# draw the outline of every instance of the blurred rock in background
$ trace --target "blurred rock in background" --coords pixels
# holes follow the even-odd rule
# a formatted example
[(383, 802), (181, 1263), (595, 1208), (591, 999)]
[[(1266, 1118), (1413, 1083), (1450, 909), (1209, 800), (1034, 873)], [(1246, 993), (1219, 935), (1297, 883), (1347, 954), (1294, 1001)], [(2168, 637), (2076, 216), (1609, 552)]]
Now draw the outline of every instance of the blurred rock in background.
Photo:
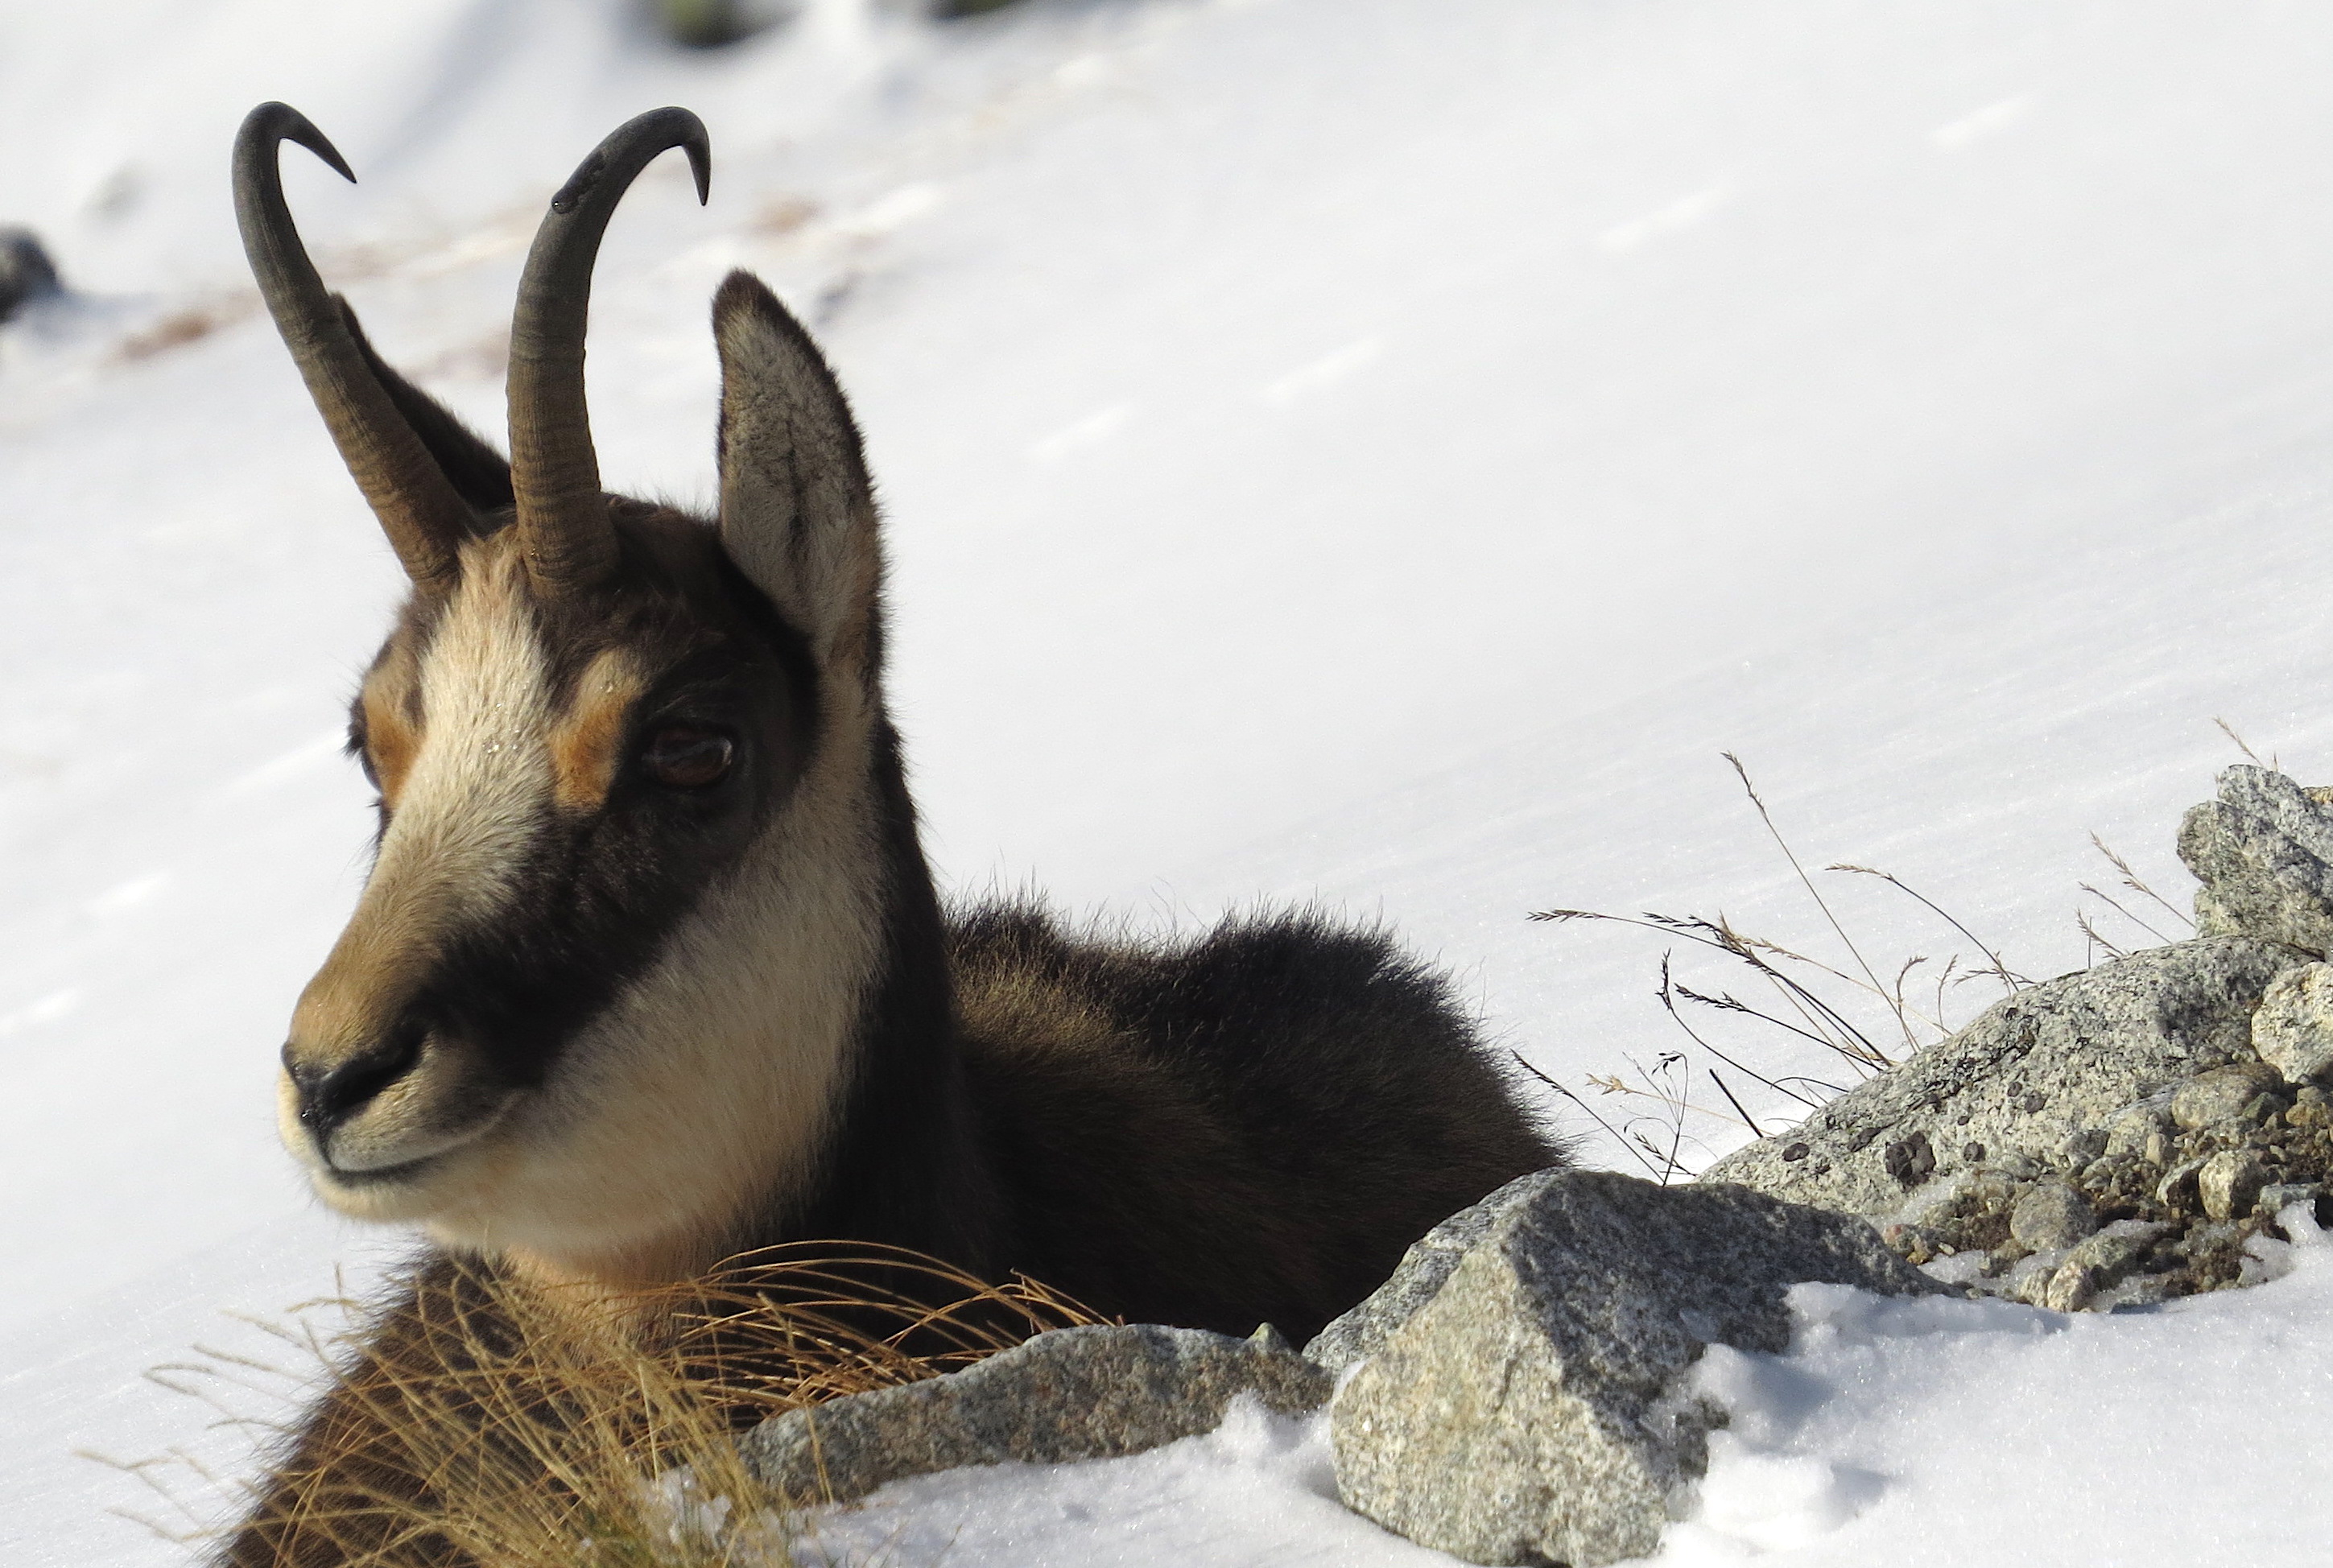
[(59, 275), (44, 247), (30, 229), (0, 225), (0, 323), (8, 320), (24, 306), (63, 292)]
[[(658, 32), (670, 42), (689, 49), (716, 50), (740, 42), (791, 20), (802, 8), (801, 0), (642, 0), (648, 17)], [(902, 9), (919, 10), (940, 21), (969, 18), (1002, 10), (1016, 4), (1018, 0), (912, 0)]]
[(783, 20), (793, 7), (753, 3), (749, 0), (648, 0), (648, 8), (659, 31), (672, 42), (691, 49), (714, 49), (734, 43)]

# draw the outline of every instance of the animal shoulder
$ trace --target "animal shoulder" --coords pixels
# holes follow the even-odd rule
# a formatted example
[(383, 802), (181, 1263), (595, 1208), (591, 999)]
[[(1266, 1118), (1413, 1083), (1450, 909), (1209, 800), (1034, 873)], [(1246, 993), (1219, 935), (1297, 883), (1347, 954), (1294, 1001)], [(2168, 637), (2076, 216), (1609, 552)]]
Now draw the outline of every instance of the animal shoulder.
[(1401, 952), (1388, 935), (1301, 913), (1237, 918), (1185, 942), (1072, 932), (1038, 906), (1006, 904), (965, 911), (951, 924), (950, 951), (972, 1086), (1021, 1223), (1018, 1256), (1040, 1276), (1077, 1281), (1096, 1305), (1243, 1334), (1263, 1321), (1304, 1336), (1383, 1279), (1411, 1239), (1489, 1190), (1559, 1157), (1528, 1119), (1510, 1113), (1512, 1094), (1441, 976)]

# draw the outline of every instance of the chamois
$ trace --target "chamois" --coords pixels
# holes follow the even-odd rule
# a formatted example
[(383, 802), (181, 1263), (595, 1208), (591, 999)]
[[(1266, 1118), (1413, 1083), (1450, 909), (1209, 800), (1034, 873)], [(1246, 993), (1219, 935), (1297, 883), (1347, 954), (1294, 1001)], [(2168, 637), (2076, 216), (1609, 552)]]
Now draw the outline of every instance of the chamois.
[[(553, 198), (525, 263), (510, 338), (508, 461), (377, 355), (344, 299), (327, 292), (295, 232), (280, 186), (279, 144), (293, 140), (354, 178), (305, 117), (271, 102), (245, 119), (234, 150), (236, 210), (258, 286), (340, 451), (411, 581), (411, 591), (351, 707), (350, 749), (379, 792), (374, 866), (348, 926), (295, 1007), (278, 1082), (281, 1133), (328, 1206), (361, 1219), (418, 1224), (436, 1251), (521, 1278), (630, 1288), (689, 1278), (749, 1248), (833, 1238), (917, 1249), (989, 1279), (1023, 1271), (1112, 1315), (1244, 1334), (1267, 1320), (1301, 1340), (1369, 1291), (1432, 1224), (1515, 1176), (1558, 1162), (1440, 978), (1371, 932), (1300, 913), (1234, 918), (1195, 942), (1106, 941), (1065, 931), (1040, 908), (1009, 904), (943, 913), (923, 852), (883, 692), (884, 617), (877, 511), (851, 411), (816, 346), (760, 281), (733, 272), (712, 301), (721, 373), (717, 519), (603, 492), (585, 410), (583, 368), (588, 287), (601, 234), (626, 186), (658, 154), (683, 149), (705, 200), (710, 159), (703, 125), (677, 108), (641, 115), (607, 138)], [(386, 1442), (335, 1390), (284, 1459), (276, 1498), (226, 1549), (231, 1563), (340, 1562), (335, 1549), (303, 1539), (283, 1478)]]

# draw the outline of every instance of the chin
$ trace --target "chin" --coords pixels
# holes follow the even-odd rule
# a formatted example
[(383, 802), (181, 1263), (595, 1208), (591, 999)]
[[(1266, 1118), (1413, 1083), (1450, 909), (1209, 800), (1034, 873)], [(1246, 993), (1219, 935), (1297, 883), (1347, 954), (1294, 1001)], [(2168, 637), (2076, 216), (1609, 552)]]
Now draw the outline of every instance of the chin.
[[(370, 1161), (365, 1169), (332, 1164), (301, 1124), (287, 1079), (279, 1096), (279, 1134), (284, 1146), (303, 1167), (315, 1194), (328, 1208), (345, 1218), (370, 1223), (409, 1224), (430, 1221), (470, 1197), (495, 1160), (495, 1146), (506, 1142), (499, 1128), (516, 1096), (505, 1093), (478, 1114), (441, 1118), (454, 1125), (433, 1129), (433, 1106), (426, 1101), (405, 1107), (405, 1127), (357, 1126), (352, 1149), (344, 1143), (340, 1152)], [(466, 1090), (462, 1095), (437, 1095), (440, 1100), (480, 1097)]]
[(388, 1224), (424, 1222), (443, 1210), (446, 1204), (437, 1189), (438, 1162), (430, 1160), (383, 1171), (343, 1172), (312, 1165), (310, 1171), (312, 1189), (326, 1206), (345, 1218), (373, 1223)]

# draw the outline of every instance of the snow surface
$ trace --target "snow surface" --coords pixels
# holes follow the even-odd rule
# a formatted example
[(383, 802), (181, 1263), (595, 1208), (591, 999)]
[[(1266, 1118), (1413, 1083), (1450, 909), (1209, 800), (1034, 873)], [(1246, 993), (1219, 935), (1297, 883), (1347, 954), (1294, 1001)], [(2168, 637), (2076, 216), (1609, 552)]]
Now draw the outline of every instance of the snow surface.
[[(1653, 1559), (1662, 1568), (1731, 1568), (1745, 1563), (2093, 1568), (2098, 1564), (2319, 1562), (2321, 1518), (2308, 1501), (2333, 1481), (2333, 1458), (2314, 1438), (2333, 1393), (2333, 1248), (2296, 1213), (2304, 1246), (2261, 1243), (2262, 1260), (2285, 1276), (2244, 1295), (2193, 1298), (2144, 1313), (2064, 1315), (2001, 1301), (1889, 1300), (1836, 1285), (1794, 1287), (1792, 1345), (1781, 1357), (1714, 1347), (1694, 1371), (1696, 1390), (1729, 1412), (1689, 1519), (1672, 1526)], [(1391, 1568), (1453, 1560), (1390, 1535), (1336, 1506), (1324, 1417), (1294, 1420), (1238, 1407), (1216, 1433), (1125, 1459), (1053, 1467), (1002, 1466), (892, 1483), (855, 1509), (823, 1510), (811, 1522), (802, 1563), (946, 1562), (956, 1568), (1075, 1568), (1092, 1563), (1334, 1564)]]
[[(1791, 942), (1830, 940), (1716, 754), (1736, 751), (1810, 866), (1847, 859), (1895, 871), (2035, 975), (2083, 963), (2078, 902), (2117, 941), (2151, 941), (2078, 891), (2113, 876), (2087, 842), (2097, 830), (2177, 903), (2171, 827), (2234, 752), (2216, 717), (2313, 781), (2328, 773), (2324, 582), (2333, 576), (2333, 209), (2332, 11), (2262, 0), (1983, 0), (1881, 6), (1819, 0), (1047, 0), (946, 29), (856, 0), (809, 0), (796, 24), (715, 56), (661, 48), (619, 0), (119, 0), (100, 8), (0, 0), (0, 220), (34, 225), (80, 292), (0, 333), (0, 826), (1, 1561), (169, 1563), (184, 1554), (102, 1515), (139, 1489), (73, 1449), (138, 1458), (187, 1442), (227, 1464), (238, 1440), (139, 1372), (379, 1264), (385, 1245), (314, 1214), (273, 1143), (268, 1081), (283, 1019), (360, 878), (364, 791), (336, 752), (341, 705), (387, 618), (398, 576), (245, 284), (222, 177), (235, 120), (262, 97), (296, 102), (337, 139), (364, 181), (352, 189), (292, 153), (286, 183), (322, 261), (395, 359), (491, 428), (510, 289), (543, 193), (625, 114), (683, 100), (713, 128), (714, 205), (697, 209), (677, 167), (644, 178), (605, 248), (591, 365), (600, 452), (619, 487), (706, 495), (714, 378), (704, 301), (726, 267), (753, 265), (811, 314), (857, 399), (894, 523), (897, 697), (941, 871), (960, 890), (1035, 882), (1071, 906), (1185, 925), (1262, 897), (1381, 915), (1453, 968), (1506, 1041), (1573, 1087), (1683, 1042), (1649, 998), (1663, 944), (1626, 929), (1526, 923), (1533, 907), (1717, 912)], [(1882, 1397), (1820, 1405), (1762, 1453), (1881, 1476), (1856, 1518), (1778, 1556), (2072, 1554), (2127, 1563), (2304, 1562), (2329, 1523), (2299, 1374), (2322, 1285), (2308, 1271), (2256, 1293), (2021, 1339), (1990, 1317), (1916, 1334), (1879, 1308), (1860, 1333)], [(1090, 1483), (1128, 1563), (1186, 1512), (1217, 1522), (1176, 1561), (1364, 1560), (1350, 1521), (1309, 1525), (1300, 1450), (1251, 1429), (1149, 1499)], [(1969, 948), (1893, 888), (1840, 875), (1826, 889), (1877, 965)], [(1946, 1435), (1992, 1359), (2053, 1372), (1990, 1427), (2014, 1488)], [(2106, 1450), (2147, 1456), (2121, 1506), (2161, 1526), (2098, 1544)], [(1736, 1032), (1769, 1072), (1828, 1070), (1821, 1057)], [(2223, 1495), (2277, 1500), (2210, 1545)], [(1695, 1160), (1743, 1133), (1697, 1114)], [(2145, 1410), (2115, 1387), (2194, 1386)], [(1736, 1082), (1757, 1118), (1788, 1104)]]

